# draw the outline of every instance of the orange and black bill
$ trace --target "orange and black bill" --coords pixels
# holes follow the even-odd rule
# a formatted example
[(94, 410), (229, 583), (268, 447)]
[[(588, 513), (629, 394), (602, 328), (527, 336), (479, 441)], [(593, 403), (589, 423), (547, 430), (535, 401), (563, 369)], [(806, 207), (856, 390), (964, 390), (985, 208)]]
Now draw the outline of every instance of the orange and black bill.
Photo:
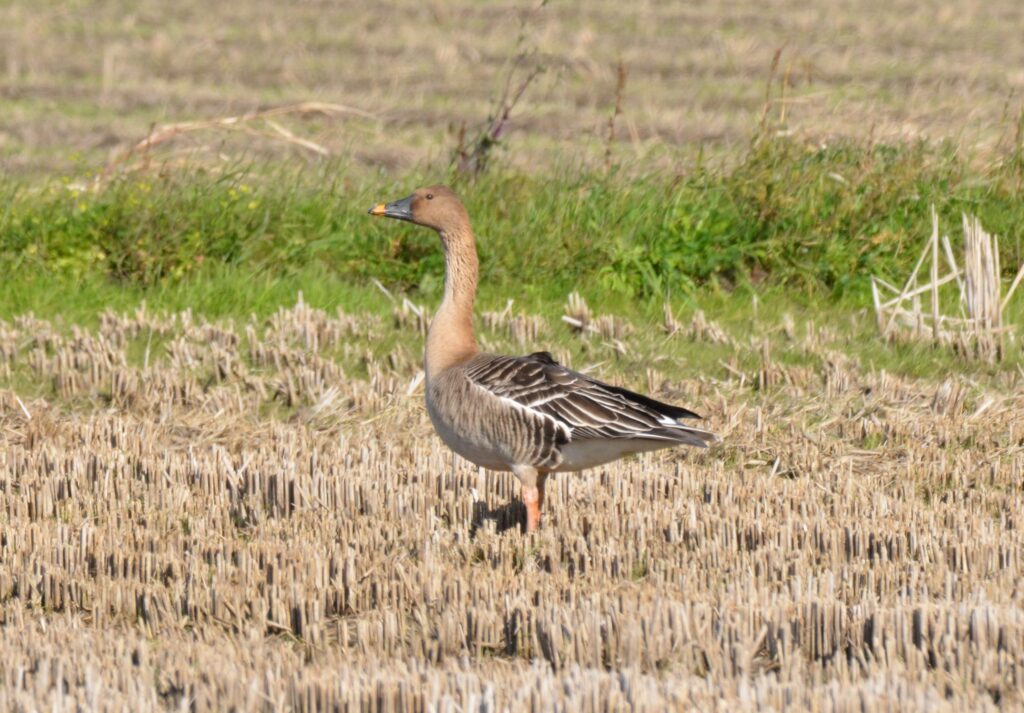
[(413, 221), (412, 210), (412, 203), (414, 196), (410, 196), (403, 199), (386, 204), (382, 203), (375, 206), (367, 212), (372, 215), (388, 217), (400, 220)]

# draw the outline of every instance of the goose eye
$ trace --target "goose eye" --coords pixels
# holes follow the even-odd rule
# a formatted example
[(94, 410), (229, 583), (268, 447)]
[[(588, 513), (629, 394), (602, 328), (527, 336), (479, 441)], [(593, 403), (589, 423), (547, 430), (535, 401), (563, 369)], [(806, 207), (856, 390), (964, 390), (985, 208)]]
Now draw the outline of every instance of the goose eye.
[(434, 195), (429, 193), (426, 195), (426, 199), (431, 200), (433, 199)]

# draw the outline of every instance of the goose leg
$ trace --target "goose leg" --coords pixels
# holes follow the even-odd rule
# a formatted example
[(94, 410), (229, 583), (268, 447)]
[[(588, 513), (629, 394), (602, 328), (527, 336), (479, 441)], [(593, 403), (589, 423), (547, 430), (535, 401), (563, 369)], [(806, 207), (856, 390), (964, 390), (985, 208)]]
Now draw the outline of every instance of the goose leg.
[(535, 531), (539, 528), (541, 520), (541, 504), (542, 500), (539, 487), (535, 485), (524, 485), (522, 487), (522, 498), (527, 510), (527, 531), (531, 532)]
[(548, 474), (540, 474), (533, 466), (518, 466), (512, 469), (521, 483), (521, 498), (527, 510), (527, 531), (532, 532), (539, 529), (541, 522), (545, 482)]

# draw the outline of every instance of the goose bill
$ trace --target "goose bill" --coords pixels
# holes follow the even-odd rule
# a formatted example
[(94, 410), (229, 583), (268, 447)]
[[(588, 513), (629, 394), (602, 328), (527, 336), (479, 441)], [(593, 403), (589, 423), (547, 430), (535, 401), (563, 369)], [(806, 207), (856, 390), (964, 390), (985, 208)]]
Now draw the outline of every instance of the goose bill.
[(413, 219), (411, 206), (414, 196), (407, 196), (409, 197), (386, 204), (382, 203), (375, 206), (368, 211), (371, 215), (388, 217), (400, 220), (409, 221)]

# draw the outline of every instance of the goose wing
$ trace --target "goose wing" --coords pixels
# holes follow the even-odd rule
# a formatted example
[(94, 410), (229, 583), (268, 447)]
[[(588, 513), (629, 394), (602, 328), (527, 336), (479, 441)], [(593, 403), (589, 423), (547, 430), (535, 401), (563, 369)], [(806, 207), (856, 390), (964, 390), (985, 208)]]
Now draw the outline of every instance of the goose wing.
[(555, 422), (571, 441), (594, 439), (633, 439), (660, 440), (703, 447), (720, 439), (714, 433), (681, 424), (678, 419), (700, 419), (697, 414), (687, 409), (658, 401), (634, 392), (598, 381), (560, 365), (546, 352), (538, 352), (524, 357), (493, 356), (470, 367), (466, 375), (475, 386), (517, 408), (525, 409)]

